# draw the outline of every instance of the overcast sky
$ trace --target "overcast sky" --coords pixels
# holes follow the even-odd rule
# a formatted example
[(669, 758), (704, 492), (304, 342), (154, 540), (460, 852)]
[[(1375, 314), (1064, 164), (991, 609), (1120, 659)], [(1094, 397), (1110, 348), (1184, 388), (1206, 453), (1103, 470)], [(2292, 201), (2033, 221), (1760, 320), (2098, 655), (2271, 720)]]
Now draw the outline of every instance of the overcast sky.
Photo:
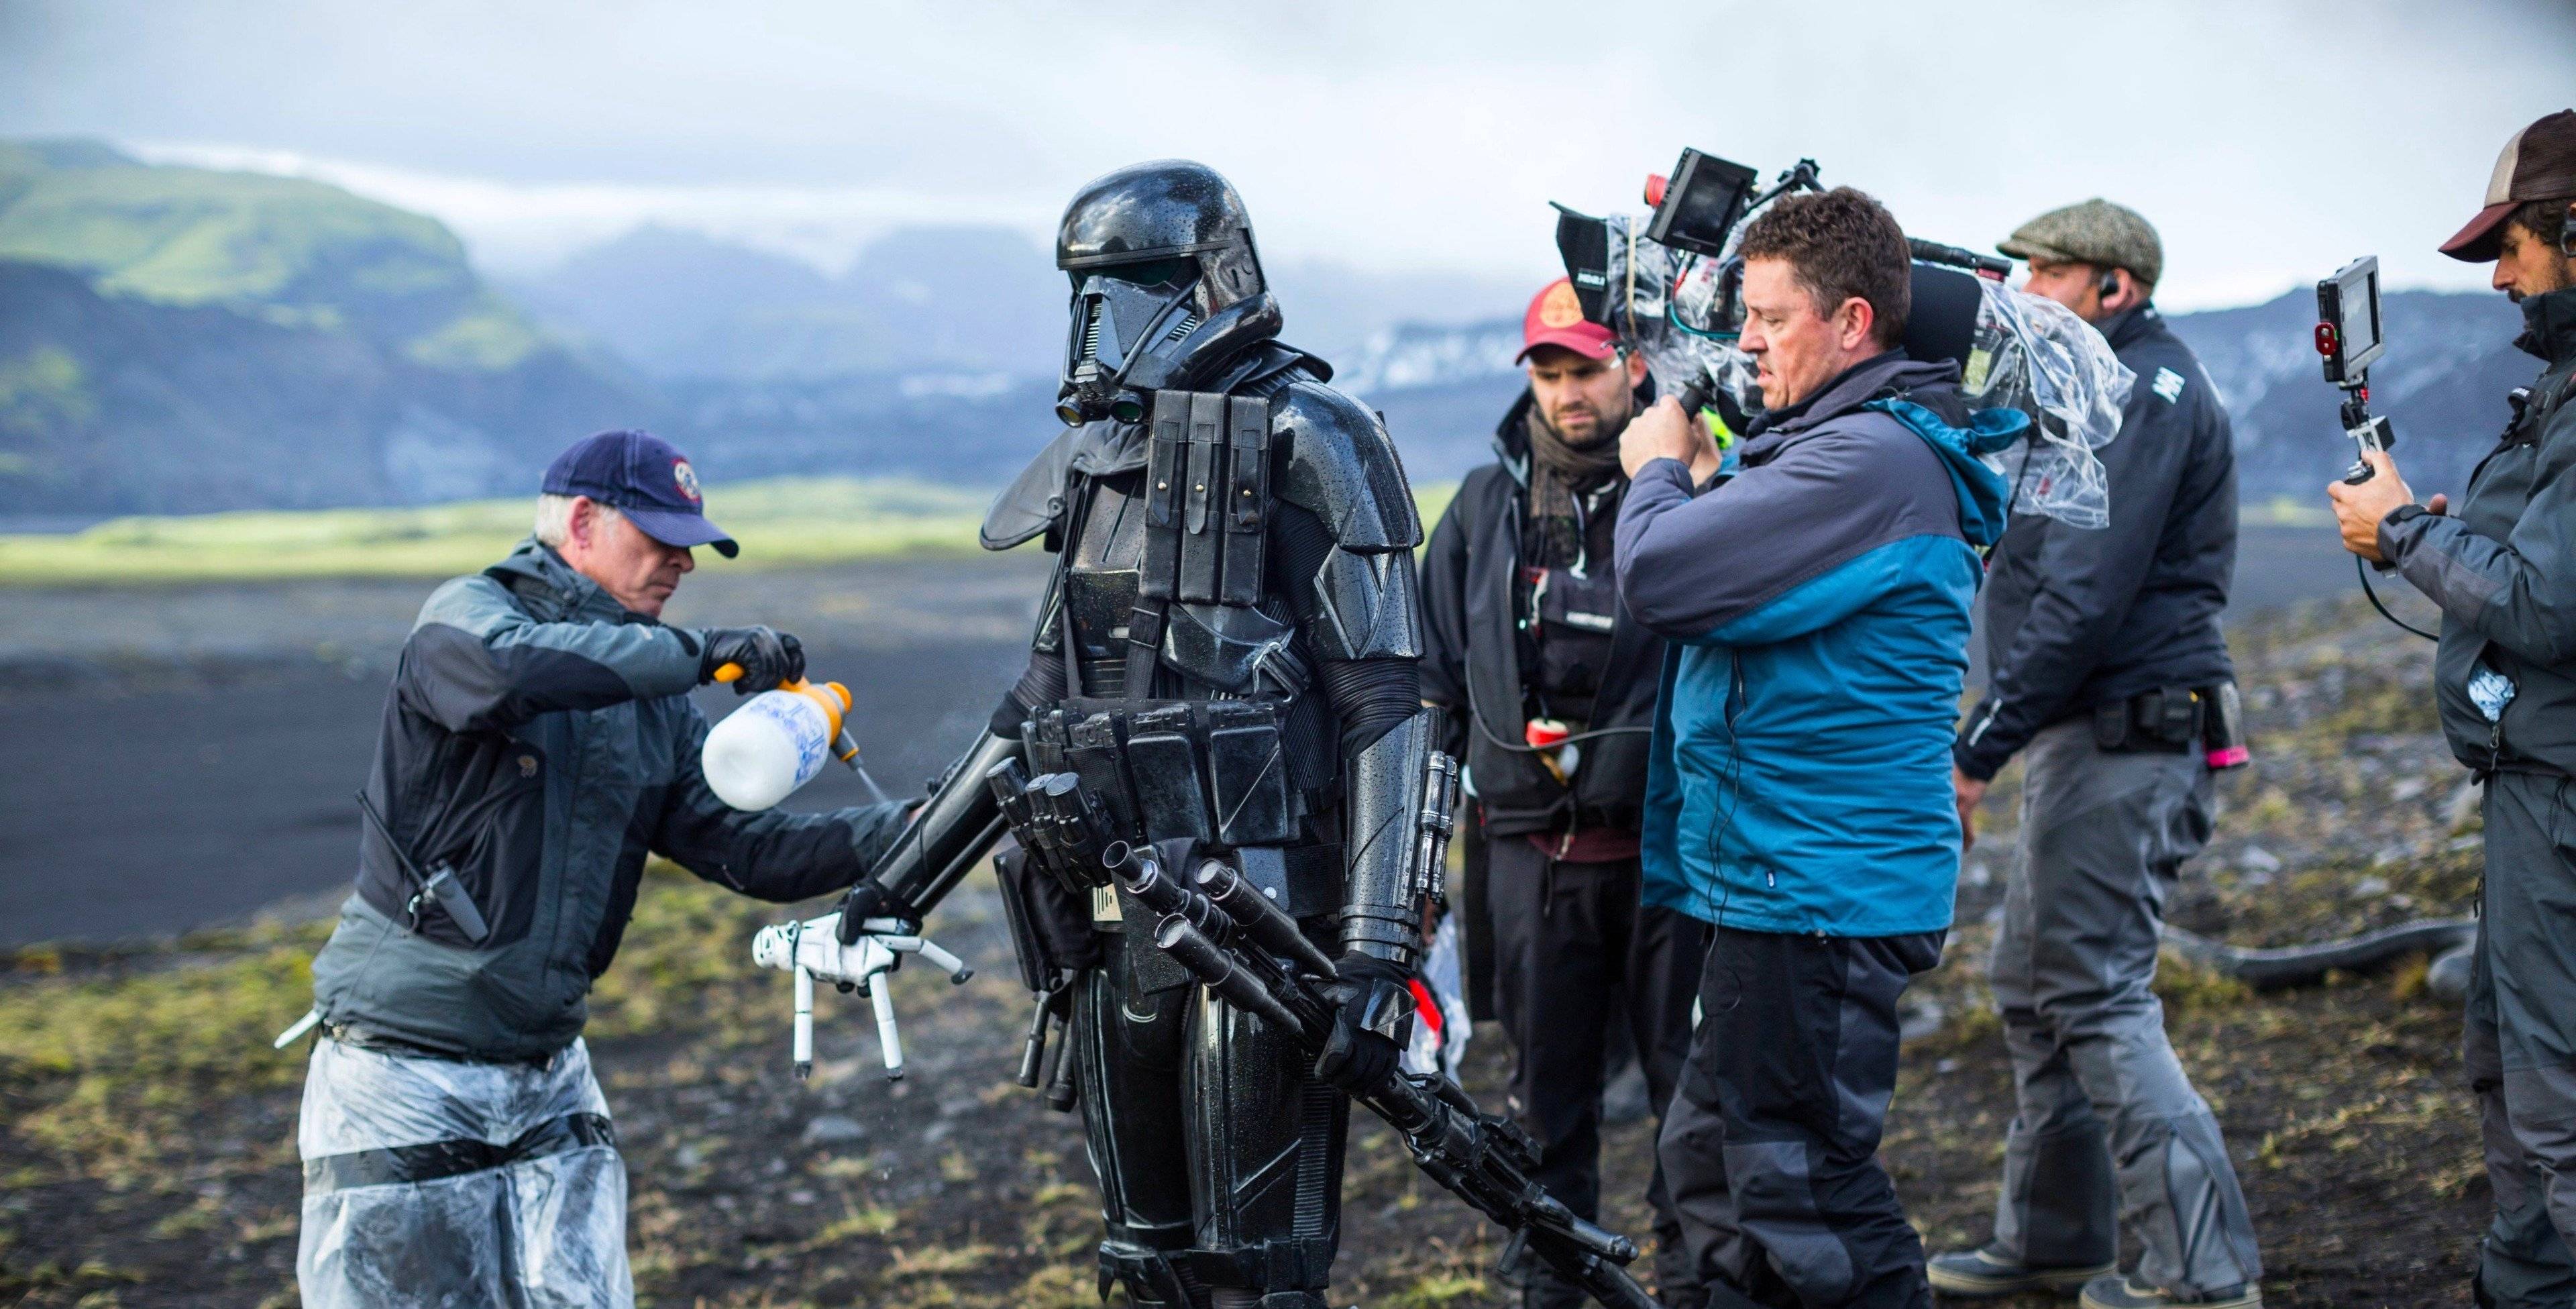
[(1689, 144), (1772, 171), (1812, 155), (1828, 179), (1874, 191), (1917, 236), (1986, 247), (2034, 212), (2098, 192), (2139, 208), (2164, 232), (2167, 305), (2190, 307), (2258, 300), (2377, 251), (2396, 285), (2483, 286), (2484, 273), (2431, 252), (2475, 210), (2497, 150), (2510, 131), (2576, 99), (2576, 5), (2564, 0), (2447, 0), (2443, 3), (1794, 3), (938, 3), (217, 3), (192, 0), (0, 0), (0, 135), (99, 135), (158, 157), (306, 172), (445, 218), (492, 268), (527, 269), (652, 218), (837, 262), (887, 226), (914, 221), (1001, 221), (1042, 234), (1083, 179), (1143, 157), (1194, 156), (1236, 180), (1273, 255), (1539, 280), (1553, 271), (1551, 199), (1596, 212), (1637, 205), (1638, 183)]

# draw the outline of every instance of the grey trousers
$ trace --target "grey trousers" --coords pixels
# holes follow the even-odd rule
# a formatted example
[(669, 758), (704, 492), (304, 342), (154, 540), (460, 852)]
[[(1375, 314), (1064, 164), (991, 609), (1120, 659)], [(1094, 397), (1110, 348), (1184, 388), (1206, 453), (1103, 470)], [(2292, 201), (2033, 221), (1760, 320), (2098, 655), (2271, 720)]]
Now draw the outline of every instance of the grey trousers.
[(2017, 1080), (2017, 1114), (2010, 1126), (1993, 1243), (1999, 1255), (2039, 1268), (2113, 1264), (2123, 1237), (2137, 1253), (2134, 1276), (2171, 1292), (2194, 1295), (2257, 1282), (2262, 1270), (2249, 1217), (2215, 1118), (2191, 1085), (2164, 1033), (2160, 1000), (2152, 993), (2164, 903), (2182, 862), (2202, 849), (2213, 829), (2212, 783), (2197, 753), (2101, 752), (2085, 719), (2043, 729), (2026, 750), (2020, 836), (1990, 974)]
[(2464, 1065), (2481, 1107), (2485, 1160), (2497, 1211), (2482, 1243), (2479, 1277), (2490, 1304), (2564, 1307), (2576, 1302), (2576, 1265), (2568, 1250), (2576, 1238), (2576, 783), (2564, 777), (2509, 772), (2493, 775), (2484, 790), (2485, 869), (2481, 913), (2463, 1040)]

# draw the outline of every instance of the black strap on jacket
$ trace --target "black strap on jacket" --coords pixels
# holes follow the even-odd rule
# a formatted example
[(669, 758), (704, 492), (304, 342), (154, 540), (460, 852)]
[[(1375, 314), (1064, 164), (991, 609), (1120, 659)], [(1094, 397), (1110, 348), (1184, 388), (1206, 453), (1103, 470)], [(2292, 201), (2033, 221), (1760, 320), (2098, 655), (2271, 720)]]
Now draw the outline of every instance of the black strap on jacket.
[(614, 1126), (604, 1114), (572, 1113), (539, 1124), (504, 1146), (470, 1138), (415, 1145), (354, 1151), (305, 1161), (305, 1194), (310, 1198), (346, 1188), (424, 1182), (498, 1169), (521, 1161), (597, 1146), (615, 1147)]

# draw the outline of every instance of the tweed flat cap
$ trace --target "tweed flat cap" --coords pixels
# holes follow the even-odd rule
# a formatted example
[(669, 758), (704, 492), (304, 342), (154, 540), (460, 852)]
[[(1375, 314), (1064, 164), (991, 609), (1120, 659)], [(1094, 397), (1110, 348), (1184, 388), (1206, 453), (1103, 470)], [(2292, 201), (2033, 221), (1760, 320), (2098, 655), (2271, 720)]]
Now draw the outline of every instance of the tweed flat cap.
[(2098, 197), (2044, 213), (2020, 226), (1997, 249), (2016, 259), (2043, 262), (2082, 262), (2105, 268), (2122, 268), (2146, 283), (2159, 282), (2162, 268), (2161, 240), (2155, 228), (2136, 211)]

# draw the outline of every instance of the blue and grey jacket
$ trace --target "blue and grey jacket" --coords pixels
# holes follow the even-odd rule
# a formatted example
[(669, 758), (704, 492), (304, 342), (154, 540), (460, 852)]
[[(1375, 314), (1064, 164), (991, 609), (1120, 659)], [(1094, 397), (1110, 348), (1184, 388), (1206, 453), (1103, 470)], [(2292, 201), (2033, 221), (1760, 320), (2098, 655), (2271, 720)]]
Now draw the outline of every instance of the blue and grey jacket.
[[(428, 599), (399, 658), (365, 795), (391, 830), (366, 829), (359, 845), (356, 889), (314, 965), (317, 1007), (330, 1032), (348, 1042), (496, 1062), (545, 1058), (581, 1034), (591, 982), (610, 965), (632, 911), (648, 850), (745, 894), (785, 903), (848, 887), (894, 837), (901, 815), (894, 803), (809, 814), (733, 811), (712, 794), (699, 765), (708, 723), (686, 694), (698, 683), (699, 637), (633, 614), (533, 539), (489, 570), (443, 583)], [(420, 889), (413, 872), (445, 865), (487, 926), (480, 940)]]
[(1646, 900), (1737, 930), (1871, 937), (1945, 929), (1951, 922), (1961, 836), (1948, 772), (1982, 549), (2002, 534), (2006, 485), (1975, 457), (2018, 439), (2029, 420), (2014, 410), (1967, 410), (1953, 363), (1919, 363), (1895, 351), (1855, 365), (1799, 405), (1768, 415), (1747, 438), (1738, 475), (1696, 495), (1683, 464), (1660, 459), (1639, 470), (1618, 523), (1618, 575), (1628, 609), (1670, 641), (1648, 775), (1643, 850)]

